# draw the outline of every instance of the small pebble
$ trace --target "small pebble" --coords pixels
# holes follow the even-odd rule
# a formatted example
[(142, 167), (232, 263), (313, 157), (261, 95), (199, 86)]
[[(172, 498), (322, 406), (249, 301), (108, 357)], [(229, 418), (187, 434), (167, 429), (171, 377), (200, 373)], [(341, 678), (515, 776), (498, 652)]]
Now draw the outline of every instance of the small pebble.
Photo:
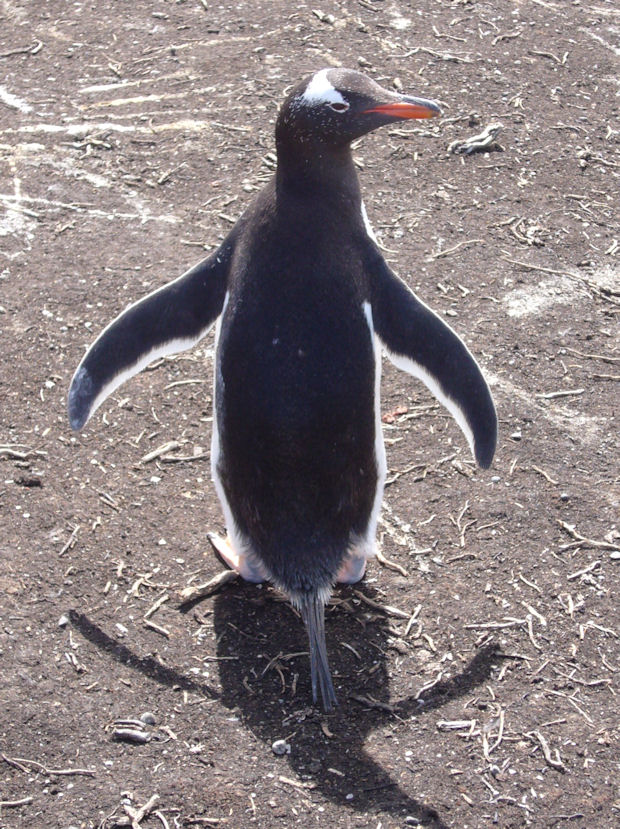
[(612, 551), (610, 554), (610, 558), (613, 560), (620, 560), (620, 550), (616, 551)]
[(281, 756), (286, 754), (290, 754), (291, 750), (291, 746), (286, 741), (282, 739), (277, 739), (272, 744), (272, 750), (276, 755)]
[(495, 475), (491, 477), (491, 481), (494, 482), (498, 482), (501, 480), (500, 476)]
[(520, 441), (522, 437), (522, 435), (521, 431), (517, 430), (510, 435), (510, 438), (515, 441)]
[(145, 712), (140, 716), (140, 720), (144, 723), (153, 726), (156, 724), (156, 718), (154, 714), (150, 712)]
[(58, 626), (61, 627), (65, 627), (69, 622), (69, 621), (68, 617), (64, 614), (59, 618), (58, 622)]
[(561, 493), (560, 496), (560, 500), (564, 502), (568, 501), (569, 499), (569, 495), (566, 493)]

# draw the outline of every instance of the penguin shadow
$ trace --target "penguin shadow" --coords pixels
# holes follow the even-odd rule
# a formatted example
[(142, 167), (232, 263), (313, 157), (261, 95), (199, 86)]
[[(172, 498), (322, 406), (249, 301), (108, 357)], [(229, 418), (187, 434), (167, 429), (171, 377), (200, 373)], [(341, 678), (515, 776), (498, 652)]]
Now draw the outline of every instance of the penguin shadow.
[[(399, 644), (389, 618), (361, 601), (352, 588), (338, 588), (326, 612), (327, 645), (339, 707), (328, 716), (312, 703), (307, 647), (303, 624), (288, 602), (270, 587), (257, 588), (239, 581), (229, 585), (214, 598), (213, 615), (221, 689), (220, 699), (269, 750), (276, 739), (284, 740), (291, 750), (282, 756), (282, 769), (287, 762), (305, 787), (316, 790), (335, 803), (366, 813), (387, 812), (395, 817), (413, 816), (422, 824), (440, 829), (445, 826), (434, 807), (417, 799), (408, 782), (425, 764), (425, 756), (405, 758), (397, 743), (400, 728), (416, 728), (416, 721), (422, 724), (426, 714), (471, 691), (488, 678), (500, 655), (495, 645), (480, 649), (460, 674), (434, 685), (427, 693), (394, 700), (390, 693), (390, 671), (395, 669), (407, 676), (409, 688), (420, 688), (425, 682), (412, 663), (410, 649), (403, 655), (394, 650)], [(371, 586), (363, 583), (354, 588), (371, 600), (377, 595)]]
[[(407, 664), (412, 654), (399, 654), (397, 635), (386, 616), (361, 602), (355, 591), (374, 601), (377, 593), (369, 584), (337, 589), (326, 611), (326, 635), (333, 677), (340, 705), (328, 716), (312, 703), (306, 636), (302, 623), (287, 601), (270, 587), (259, 587), (238, 581), (227, 586), (213, 601), (213, 620), (221, 688), (166, 666), (149, 655), (140, 656), (85, 615), (73, 609), (67, 612), (72, 624), (80, 634), (110, 658), (167, 687), (176, 687), (212, 699), (218, 699), (270, 750), (275, 740), (282, 739), (290, 746), (290, 752), (282, 756), (308, 791), (315, 790), (335, 803), (367, 814), (387, 812), (395, 817), (411, 816), (433, 829), (448, 829), (431, 804), (420, 801), (409, 790), (408, 779), (425, 764), (425, 756), (404, 759), (398, 749), (398, 730), (423, 725), (425, 716), (454, 699), (468, 694), (489, 678), (492, 668), (502, 656), (494, 644), (481, 648), (460, 673), (436, 684), (424, 694), (393, 700), (390, 693), (390, 671), (394, 662), (416, 688), (424, 683), (416, 668)], [(194, 602), (179, 609), (185, 613), (203, 602)]]
[(219, 693), (216, 688), (203, 680), (198, 680), (163, 664), (152, 656), (148, 655), (141, 656), (134, 652), (131, 648), (105, 632), (100, 626), (86, 615), (74, 609), (68, 609), (67, 614), (73, 627), (89, 642), (110, 658), (138, 673), (165, 686), (195, 693), (210, 699), (219, 697)]

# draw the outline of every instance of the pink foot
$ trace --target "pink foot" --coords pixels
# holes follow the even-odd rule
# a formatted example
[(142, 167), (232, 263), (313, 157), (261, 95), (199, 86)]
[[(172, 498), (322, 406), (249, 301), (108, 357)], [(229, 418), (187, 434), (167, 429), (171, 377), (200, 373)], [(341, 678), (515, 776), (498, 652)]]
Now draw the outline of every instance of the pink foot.
[(338, 583), (349, 584), (354, 584), (360, 581), (365, 574), (367, 558), (364, 556), (350, 554), (343, 563), (337, 575), (336, 579)]
[(238, 573), (244, 580), (254, 583), (261, 583), (266, 580), (266, 576), (263, 570), (260, 566), (250, 562), (246, 556), (238, 553), (233, 547), (228, 536), (223, 538), (213, 533), (208, 533), (208, 539), (214, 549), (216, 556), (224, 566)]

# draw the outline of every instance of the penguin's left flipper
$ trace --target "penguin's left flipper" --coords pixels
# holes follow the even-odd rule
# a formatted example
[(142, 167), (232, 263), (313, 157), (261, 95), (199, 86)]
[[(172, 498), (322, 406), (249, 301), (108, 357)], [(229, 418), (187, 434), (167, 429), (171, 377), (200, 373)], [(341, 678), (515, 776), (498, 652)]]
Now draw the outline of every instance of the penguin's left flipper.
[(155, 359), (191, 348), (206, 335), (221, 312), (223, 307), (233, 243), (227, 240), (217, 251), (181, 276), (131, 305), (106, 327), (84, 356), (73, 377), (68, 396), (68, 412), (72, 429), (81, 429), (98, 406), (125, 381), (139, 372)]
[(376, 250), (369, 265), (373, 327), (390, 359), (395, 365), (422, 380), (433, 394), (450, 412), (463, 432), (479, 465), (485, 468), (489, 467), (494, 455), (497, 437), (497, 418), (490, 390), (477, 363), (465, 345), (452, 329), (422, 302), (415, 295), (390, 269)]

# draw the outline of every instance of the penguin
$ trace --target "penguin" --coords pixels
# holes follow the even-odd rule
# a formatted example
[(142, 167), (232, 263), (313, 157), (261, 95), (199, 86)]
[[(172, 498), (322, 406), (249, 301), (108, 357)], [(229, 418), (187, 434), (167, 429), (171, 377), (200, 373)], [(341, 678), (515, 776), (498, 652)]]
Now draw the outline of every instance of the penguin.
[(381, 351), (399, 368), (420, 379), (458, 422), (480, 467), (490, 466), (496, 446), (497, 420), (491, 393), (476, 361), (461, 339), (394, 274), (384, 259), (367, 220), (350, 143), (379, 127), (408, 119), (434, 118), (442, 113), (435, 101), (390, 92), (359, 71), (328, 67), (312, 74), (292, 89), (281, 106), (275, 126), (277, 169), (215, 252), (176, 279), (131, 305), (103, 330), (78, 365), (67, 396), (70, 425), (79, 431), (110, 393), (157, 358), (192, 348), (216, 324), (214, 411), (211, 454), (212, 477), (224, 514), (228, 537), (213, 539), (220, 560), (249, 582), (269, 581), (283, 591), (300, 613), (308, 634), (313, 701), (330, 711), (337, 702), (328, 662), (323, 611), (335, 583), (358, 583), (375, 551), (375, 536), (387, 467), (380, 420)]

